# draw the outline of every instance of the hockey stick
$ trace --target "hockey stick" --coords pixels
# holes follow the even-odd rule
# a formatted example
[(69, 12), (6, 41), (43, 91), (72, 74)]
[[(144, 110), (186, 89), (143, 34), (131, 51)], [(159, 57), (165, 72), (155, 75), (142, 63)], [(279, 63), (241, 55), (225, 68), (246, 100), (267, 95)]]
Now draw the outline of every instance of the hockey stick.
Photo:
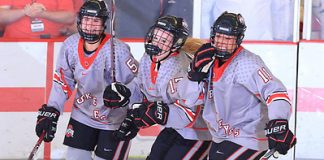
[(163, 17), (162, 16), (170, 14), (171, 13), (168, 13), (171, 7), (170, 5), (165, 5), (168, 4), (170, 1), (171, 3), (176, 1), (167, 0), (169, 1), (160, 0), (160, 10), (159, 17)]
[(268, 150), (260, 159), (261, 160), (267, 160), (272, 156), (277, 159), (278, 157), (278, 152), (274, 149), (270, 149), (272, 150)]
[(110, 29), (111, 35), (111, 74), (112, 82), (116, 82), (116, 70), (115, 66), (116, 68), (115, 59), (115, 48), (114, 44), (115, 34), (115, 8), (116, 8), (115, 4), (115, 0), (111, 0), (111, 25)]
[(28, 158), (28, 160), (32, 160), (33, 158), (36, 154), (38, 150), (38, 149), (40, 146), (42, 142), (45, 135), (45, 131), (43, 131), (43, 132), (40, 136), (38, 140), (30, 154)]

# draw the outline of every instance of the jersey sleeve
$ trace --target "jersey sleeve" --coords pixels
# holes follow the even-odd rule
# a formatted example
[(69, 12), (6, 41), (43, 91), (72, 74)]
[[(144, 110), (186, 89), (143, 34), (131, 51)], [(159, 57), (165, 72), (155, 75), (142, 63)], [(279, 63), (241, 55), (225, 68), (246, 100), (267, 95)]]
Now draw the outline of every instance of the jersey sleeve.
[(245, 86), (251, 91), (268, 107), (268, 116), (270, 120), (275, 119), (289, 119), (291, 112), (291, 104), (286, 87), (283, 84), (279, 79), (275, 77), (265, 65), (262, 60), (260, 60), (261, 62), (253, 67), (254, 69), (252, 73), (252, 75), (249, 80)]
[(129, 83), (134, 79), (138, 72), (139, 65), (138, 61), (134, 58), (130, 51), (130, 47), (128, 45), (121, 41), (117, 39), (116, 40), (114, 57), (115, 56), (116, 61), (114, 65), (115, 65), (116, 73), (116, 80), (124, 84), (128, 84)]
[(189, 127), (195, 122), (199, 115), (200, 109), (200, 105), (196, 106), (187, 106), (183, 101), (179, 100), (177, 100), (177, 101), (171, 104), (168, 104), (169, 108), (169, 117), (166, 125), (164, 126), (166, 127), (170, 127), (178, 129)]
[(52, 88), (50, 94), (48, 102), (48, 105), (51, 106), (55, 107), (57, 109), (62, 113), (64, 108), (64, 104), (70, 97), (75, 87), (76, 83), (73, 76), (73, 69), (70, 63), (68, 58), (69, 54), (68, 46), (64, 43), (63, 42), (59, 55), (57, 59), (57, 63), (54, 71)]
[(131, 91), (131, 95), (129, 104), (128, 108), (131, 109), (132, 109), (132, 104), (137, 103), (141, 103), (143, 101), (144, 97), (144, 93), (142, 93), (140, 86), (140, 82), (138, 78), (136, 76), (131, 82), (126, 85), (130, 90)]
[(203, 90), (204, 84), (205, 83), (201, 83), (190, 81), (185, 74), (181, 78), (177, 77), (172, 80), (171, 81), (168, 90), (168, 95), (173, 99), (177, 99), (182, 100), (185, 105), (190, 106), (194, 106), (203, 104), (203, 94), (204, 88)]
[(166, 127), (179, 128), (183, 128), (191, 126), (196, 120), (199, 114), (200, 110), (199, 104), (202, 104), (203, 102), (200, 96), (201, 89), (198, 83), (189, 83), (192, 81), (189, 81), (186, 77), (186, 71), (181, 71), (173, 77), (169, 82), (166, 91), (169, 98), (173, 103), (169, 104), (170, 111), (168, 116), (173, 118), (169, 118), (167, 122)]
[(138, 73), (139, 65), (138, 61), (134, 58), (130, 51), (130, 47), (125, 43), (117, 39), (116, 38), (115, 52), (115, 56), (117, 56), (117, 61), (119, 61), (115, 64), (116, 72), (116, 80), (124, 84), (130, 89), (131, 93), (129, 107), (131, 107), (133, 103), (138, 103), (139, 101), (140, 103), (143, 98), (143, 96), (140, 90), (140, 83), (138, 79), (136, 77)]

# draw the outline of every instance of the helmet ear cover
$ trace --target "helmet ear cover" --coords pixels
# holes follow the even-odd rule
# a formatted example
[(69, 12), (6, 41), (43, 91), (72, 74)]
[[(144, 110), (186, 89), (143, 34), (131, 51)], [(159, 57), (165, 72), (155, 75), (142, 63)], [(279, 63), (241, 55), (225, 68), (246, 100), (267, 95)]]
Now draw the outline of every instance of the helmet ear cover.
[(188, 26), (184, 19), (169, 15), (165, 16), (163, 16), (157, 19), (155, 23), (149, 30), (145, 37), (145, 47), (146, 53), (150, 55), (151, 56), (159, 54), (162, 50), (158, 47), (151, 44), (154, 36), (154, 30), (158, 28), (169, 32), (173, 35), (173, 39), (172, 44), (169, 55), (172, 53), (170, 52), (175, 52), (177, 51), (182, 47), (186, 40), (189, 35), (189, 31)]
[[(109, 11), (107, 6), (105, 2), (101, 0), (88, 0), (82, 5), (79, 11), (77, 19), (77, 28), (79, 33), (82, 38), (88, 41), (96, 41), (100, 39), (104, 33), (104, 31), (106, 28), (106, 22), (109, 17), (109, 15), (110, 11)], [(102, 21), (103, 30), (102, 30), (101, 34), (97, 35), (98, 34), (91, 34), (83, 32), (81, 26), (82, 20), (84, 16), (95, 17), (97, 17), (101, 19)]]

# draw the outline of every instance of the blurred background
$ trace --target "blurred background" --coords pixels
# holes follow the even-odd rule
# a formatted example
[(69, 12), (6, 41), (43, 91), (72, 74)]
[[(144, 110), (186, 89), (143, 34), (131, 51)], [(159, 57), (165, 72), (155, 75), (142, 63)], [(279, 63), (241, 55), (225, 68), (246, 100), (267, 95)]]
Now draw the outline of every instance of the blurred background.
[[(321, 132), (324, 128), (324, 75), (321, 70), (324, 66), (324, 0), (172, 0), (116, 0), (116, 36), (129, 44), (134, 57), (139, 60), (144, 52), (144, 36), (157, 17), (169, 14), (183, 17), (188, 23), (191, 36), (197, 38), (209, 39), (210, 28), (215, 19), (224, 11), (241, 13), (245, 20), (247, 28), (243, 46), (261, 56), (272, 72), (285, 84), (289, 91), (289, 95), (293, 103), (293, 112), (290, 122), (290, 126), (297, 136), (297, 145), (284, 156), (280, 156), (279, 159), (295, 160), (324, 160), (323, 148), (324, 144), (324, 136)], [(84, 0), (37, 0), (35, 8), (40, 8), (39, 12), (49, 11), (57, 18), (39, 17), (28, 12), (29, 17), (20, 13), (26, 13), (26, 7), (35, 1), (25, 0), (0, 0), (0, 117), (0, 159), (27, 159), (38, 138), (35, 134), (34, 130), (38, 108), (46, 102), (51, 87), (53, 70), (57, 56), (63, 41), (68, 36), (77, 32), (76, 25), (78, 11)], [(43, 144), (36, 155), (38, 159), (64, 159), (66, 147), (62, 144), (71, 108), (71, 100), (66, 103), (65, 111), (59, 122), (56, 137), (52, 143)], [(141, 131), (133, 141), (130, 152), (130, 159), (144, 159), (149, 152), (154, 139), (161, 129), (158, 125)], [(43, 23), (45, 27), (36, 29), (31, 27), (31, 23)], [(108, 20), (106, 32), (110, 34), (110, 24)], [(106, 0), (107, 4), (111, 4), (110, 0)]]

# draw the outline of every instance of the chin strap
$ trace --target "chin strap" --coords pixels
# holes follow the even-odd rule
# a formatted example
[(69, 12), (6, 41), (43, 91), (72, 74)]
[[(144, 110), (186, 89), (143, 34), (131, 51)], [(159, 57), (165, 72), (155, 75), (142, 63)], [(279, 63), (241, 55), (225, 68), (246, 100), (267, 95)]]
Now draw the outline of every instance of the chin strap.
[(154, 58), (153, 55), (150, 55), (150, 58), (153, 63), (159, 63), (168, 58), (168, 57), (177, 56), (180, 52), (179, 51), (173, 52), (169, 51), (168, 55), (164, 58), (160, 60), (157, 60), (157, 58)]
[(86, 43), (91, 44), (95, 44), (99, 42), (100, 40), (100, 42), (104, 39), (105, 35), (103, 34), (102, 34), (99, 39), (98, 39), (94, 41), (89, 41), (85, 40)]

